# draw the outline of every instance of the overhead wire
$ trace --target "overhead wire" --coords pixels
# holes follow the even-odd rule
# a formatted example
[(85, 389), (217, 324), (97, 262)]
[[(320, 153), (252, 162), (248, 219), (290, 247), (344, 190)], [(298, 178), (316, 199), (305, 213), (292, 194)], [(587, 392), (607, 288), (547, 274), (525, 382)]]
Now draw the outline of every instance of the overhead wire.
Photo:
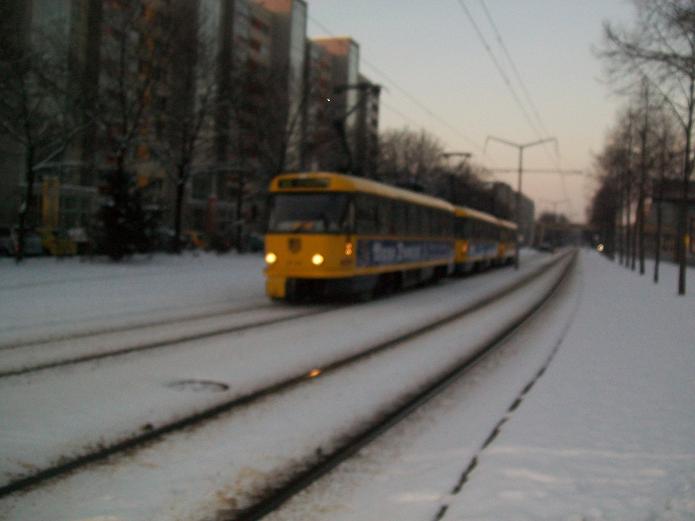
[[(484, 147), (471, 137), (439, 115), (433, 111), (416, 97), (405, 89), (402, 85), (379, 67), (362, 57), (360, 57), (360, 62), (367, 66), (389, 84), (389, 86), (398, 91), (421, 110), (431, 118), (455, 133), (481, 153), (481, 158), (484, 151)], [(331, 30), (313, 16), (309, 15), (308, 19), (323, 31), (330, 36), (335, 36)], [(390, 110), (397, 113), (406, 120), (414, 121), (414, 119), (405, 115), (391, 106), (385, 105)], [(488, 163), (492, 162), (487, 157)], [(423, 126), (418, 123), (417, 124), (422, 128)]]
[(473, 27), (481, 43), (485, 49), (488, 55), (504, 82), (518, 107), (529, 125), (533, 130), (536, 135), (541, 136), (541, 133), (532, 119), (508, 76), (495, 55), (491, 47), (468, 8), (462, 0), (456, 0)]
[[(513, 86), (508, 76), (504, 70), (470, 11), (462, 0), (457, 0), (498, 72), (502, 77), (527, 122), (538, 138), (544, 137), (549, 134), (538, 109), (532, 98), (528, 89), (513, 59), (491, 14), (486, 5), (484, 0), (479, 1), (486, 18), (491, 27), (498, 45), (502, 50), (531, 111), (537, 121), (533, 122), (527, 110)], [(546, 144), (543, 148), (548, 158), (555, 166), (560, 174), (561, 185), (563, 196), (569, 203), (569, 208), (572, 214), (574, 210), (571, 200), (568, 196), (565, 176), (562, 172), (561, 165), (561, 157), (558, 149), (553, 148), (553, 158), (549, 154)]]

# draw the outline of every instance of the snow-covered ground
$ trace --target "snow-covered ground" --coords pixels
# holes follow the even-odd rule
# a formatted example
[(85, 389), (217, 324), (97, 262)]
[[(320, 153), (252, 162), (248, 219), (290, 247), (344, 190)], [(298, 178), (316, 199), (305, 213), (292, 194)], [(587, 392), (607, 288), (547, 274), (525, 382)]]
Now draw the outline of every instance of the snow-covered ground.
[[(455, 520), (680, 521), (695, 520), (695, 276), (692, 269), (689, 273), (689, 296), (676, 297), (676, 267), (662, 266), (662, 284), (654, 286), (649, 276), (641, 277), (591, 252), (584, 252), (572, 287), (553, 308), (477, 368), (477, 375), (456, 385), (336, 471), (269, 518), (273, 521), (354, 520)], [(497, 429), (499, 433), (485, 446), (487, 438)], [(549, 356), (549, 367), (538, 376)], [(509, 407), (520, 397), (518, 407)]]
[[(434, 519), (440, 511), (444, 520), (479, 519), (660, 519), (695, 519), (695, 418), (691, 399), (695, 390), (695, 276), (689, 272), (690, 296), (675, 297), (675, 268), (665, 265), (659, 287), (591, 252), (584, 252), (574, 281), (515, 340), (479, 365), (474, 376), (453, 387), (381, 439), (275, 515), (278, 520)], [(165, 422), (167, 406), (198, 407), (215, 399), (205, 394), (184, 394), (167, 385), (184, 376), (230, 383), (229, 393), (238, 394), (285, 373), (312, 369), (351, 347), (340, 324), (366, 342), (408, 325), (425, 310), (434, 315), (515, 277), (509, 268), (340, 311), (310, 332), (291, 324), (229, 338), (212, 339), (164, 352), (6, 380), (0, 393), (3, 462), (17, 465), (16, 449), (39, 465), (56, 457), (41, 425), (53, 434), (81, 447), (120, 427), (125, 430), (149, 418)], [(415, 345), (401, 358), (390, 352), (366, 371), (349, 373), (348, 387), (330, 385), (332, 375), (316, 381), (326, 393), (308, 387), (199, 430), (141, 450), (120, 464), (108, 464), (0, 503), (0, 517), (34, 520), (50, 511), (49, 518), (74, 521), (161, 519), (201, 520), (210, 518), (217, 504), (235, 505), (237, 492), (250, 490), (274, 469), (286, 467), (268, 447), (312, 452), (317, 442), (337, 436), (341, 410), (355, 412), (363, 402), (401, 381), (414, 381), (413, 368), (436, 365), (421, 355), (436, 346), (439, 361), (456, 358), (461, 341), (472, 329), (468, 325), (462, 330), (451, 329)], [(187, 316), (193, 309), (216, 312), (264, 303), (260, 256), (206, 256), (196, 257), (156, 257), (121, 266), (38, 259), (19, 267), (0, 262), (0, 343), (144, 323)], [(548, 259), (548, 255), (524, 255), (526, 270)], [(452, 493), (471, 460), (477, 463), (458, 492)], [(529, 382), (535, 382), (516, 409), (509, 408)], [(500, 315), (481, 314), (475, 324), (493, 324)], [(483, 450), (484, 442), (503, 418), (499, 435)], [(150, 496), (180, 498), (164, 508)], [(276, 419), (265, 425), (263, 415), (272, 408)], [(539, 370), (558, 349), (547, 370), (536, 380)], [(303, 403), (305, 412), (293, 414), (292, 403)], [(185, 502), (196, 494), (206, 499), (202, 504)], [(279, 357), (282, 342), (293, 349)], [(61, 423), (59, 414), (74, 405)], [(32, 438), (40, 450), (31, 455)]]
[[(48, 466), (65, 456), (74, 457), (98, 446), (112, 444), (145, 428), (159, 427), (180, 417), (246, 394), (280, 380), (303, 374), (396, 335), (490, 294), (512, 283), (519, 276), (538, 269), (548, 258), (537, 256), (528, 260), (520, 274), (510, 269), (500, 270), (434, 287), (408, 292), (393, 299), (382, 299), (363, 305), (323, 314), (308, 327), (305, 321), (269, 326), (240, 334), (224, 335), (176, 344), (162, 349), (0, 380), (0, 415), (14, 420), (0, 425), (0, 486), (11, 476), (23, 475)], [(70, 346), (64, 341), (54, 345), (24, 346), (0, 351), (7, 360), (47, 357), (56, 349), (60, 353)], [(222, 383), (227, 389), (211, 393), (191, 392), (178, 382), (209, 381)], [(105, 349), (103, 336), (76, 340), (82, 352), (89, 348), (98, 353)], [(247, 265), (227, 269), (243, 281)], [(186, 326), (166, 323), (163, 329), (184, 332)], [(71, 322), (80, 322), (71, 316), (75, 308), (66, 307), (64, 313)], [(158, 276), (153, 276), (155, 289), (160, 286)], [(229, 276), (223, 269), (220, 284)], [(116, 336), (128, 338), (131, 333), (121, 332)], [(278, 305), (280, 311), (297, 307)], [(206, 263), (221, 262), (213, 256)], [(262, 320), (264, 311), (258, 310), (257, 314)], [(137, 303), (137, 292), (130, 299)]]
[(180, 257), (160, 254), (150, 257), (137, 257), (121, 263), (113, 263), (100, 259), (82, 262), (80, 258), (30, 258), (18, 267), (11, 258), (0, 258), (0, 345), (77, 333), (144, 324), (161, 320), (222, 311), (265, 303), (261, 255), (222, 255), (186, 253)]

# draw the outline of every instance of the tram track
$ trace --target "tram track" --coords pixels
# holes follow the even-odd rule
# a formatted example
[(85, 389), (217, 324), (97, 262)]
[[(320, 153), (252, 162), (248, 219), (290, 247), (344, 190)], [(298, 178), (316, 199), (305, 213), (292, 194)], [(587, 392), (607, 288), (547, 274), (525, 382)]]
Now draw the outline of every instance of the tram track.
[(148, 320), (107, 327), (83, 330), (70, 333), (54, 334), (49, 334), (27, 340), (19, 340), (0, 343), (0, 351), (43, 345), (56, 342), (83, 339), (108, 334), (144, 329), (154, 327), (193, 321), (244, 312), (272, 308), (273, 304), (264, 303), (241, 307), (237, 306), (224, 308), (218, 311), (193, 313), (188, 312), (184, 315), (174, 315), (158, 319)]
[[(337, 306), (322, 306), (298, 312), (236, 325), (219, 327), (204, 331), (190, 334), (173, 334), (168, 338), (156, 341), (142, 342), (79, 356), (71, 356), (29, 365), (18, 364), (9, 368), (0, 366), (0, 379), (24, 375), (46, 370), (85, 363), (156, 349), (170, 347), (184, 343), (253, 329), (316, 315), (335, 310)], [(266, 310), (272, 310), (274, 305), (271, 304), (240, 309), (233, 312), (220, 312), (193, 317), (183, 320), (169, 320), (141, 326), (134, 328), (113, 330), (81, 336), (75, 336), (59, 341), (63, 343), (78, 339), (94, 339), (100, 336), (123, 332), (177, 324), (216, 317), (232, 317), (249, 311)], [(49, 343), (32, 344), (32, 347), (45, 347), (50, 354)], [(2, 363), (7, 363), (7, 355)]]
[[(101, 447), (76, 456), (62, 458), (57, 462), (33, 473), (13, 480), (0, 487), (0, 497), (27, 490), (51, 479), (61, 477), (81, 469), (89, 465), (149, 444), (154, 443), (168, 435), (186, 429), (199, 426), (222, 415), (242, 406), (247, 406), (263, 398), (285, 392), (313, 378), (318, 374), (327, 374), (402, 344), (461, 318), (466, 315), (489, 305), (529, 283), (539, 277), (549, 269), (549, 265), (543, 265), (493, 295), (488, 295), (408, 331), (402, 332), (386, 340), (367, 347), (357, 353), (317, 368), (312, 368), (244, 395), (232, 398), (158, 426), (139, 430)], [(561, 256), (554, 260), (553, 265), (562, 261), (567, 256)]]
[[(251, 505), (237, 512), (224, 513), (215, 519), (219, 521), (257, 521), (275, 511), (292, 498), (309, 487), (342, 463), (354, 456), (363, 448), (410, 415), (420, 407), (441, 393), (509, 339), (520, 328), (543, 308), (567, 279), (576, 262), (576, 253), (565, 267), (561, 275), (550, 290), (521, 315), (496, 333), (493, 337), (478, 347), (472, 355), (464, 358), (459, 364), (432, 379), (403, 403), (398, 404), (371, 424), (350, 436), (346, 436), (346, 441), (331, 452), (308, 464), (296, 474), (284, 479), (282, 483), (268, 485), (265, 493)], [(510, 413), (515, 409), (523, 396), (544, 372), (559, 347), (558, 343), (542, 367), (509, 409)], [(485, 441), (481, 450), (487, 447), (497, 435), (503, 421), (498, 424)], [(475, 460), (461, 477), (464, 481), (475, 466)]]

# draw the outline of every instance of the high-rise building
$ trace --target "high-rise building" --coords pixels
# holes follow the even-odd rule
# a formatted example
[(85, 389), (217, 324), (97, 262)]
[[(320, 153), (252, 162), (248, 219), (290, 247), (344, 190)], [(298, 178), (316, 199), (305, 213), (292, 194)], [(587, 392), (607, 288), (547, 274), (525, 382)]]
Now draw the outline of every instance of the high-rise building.
[(355, 131), (355, 147), (353, 163), (353, 173), (356, 175), (371, 178), (376, 174), (378, 157), (378, 135), (379, 113), (380, 86), (374, 84), (367, 78), (360, 74), (358, 92), (359, 94), (357, 120)]
[(302, 146), (304, 135), (304, 120), (306, 99), (304, 85), (306, 50), (307, 5), (304, 0), (251, 0), (271, 13), (271, 67), (272, 71), (268, 80), (267, 105), (264, 109), (272, 112), (275, 116), (264, 129), (270, 150), (274, 156), (269, 163), (274, 169), (295, 170), (300, 167)]
[(321, 140), (316, 143), (316, 151), (312, 159), (321, 169), (343, 171), (353, 171), (355, 164), (355, 153), (357, 149), (357, 137), (362, 88), (359, 82), (359, 46), (352, 38), (348, 37), (313, 38), (310, 43), (322, 50), (313, 54), (330, 59), (330, 78), (331, 92), (328, 104), (329, 110), (323, 112), (323, 120), (314, 124), (323, 130)]
[(342, 148), (339, 141), (339, 136), (334, 125), (333, 102), (334, 94), (333, 69), (332, 56), (326, 48), (309, 39), (307, 43), (306, 82), (306, 94), (304, 147), (302, 157), (302, 170), (317, 170), (329, 167), (331, 157), (342, 157)]

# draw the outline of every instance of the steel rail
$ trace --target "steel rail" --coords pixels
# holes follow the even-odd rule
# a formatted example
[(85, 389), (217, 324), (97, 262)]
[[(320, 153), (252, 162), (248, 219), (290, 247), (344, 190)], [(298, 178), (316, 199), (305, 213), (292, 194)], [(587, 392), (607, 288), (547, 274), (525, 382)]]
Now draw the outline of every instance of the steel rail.
[(576, 253), (563, 272), (551, 289), (545, 294), (529, 309), (511, 323), (495, 334), (493, 338), (477, 348), (474, 353), (466, 357), (454, 367), (430, 381), (416, 395), (386, 414), (370, 426), (355, 435), (331, 453), (322, 457), (319, 461), (292, 477), (252, 505), (223, 520), (228, 521), (256, 521), (276, 510), (294, 496), (301, 492), (342, 463), (350, 458), (367, 445), (407, 417), (421, 406), (442, 392), (484, 357), (501, 345), (545, 305), (553, 296), (565, 280), (576, 262)]
[[(154, 443), (166, 436), (181, 430), (201, 425), (235, 409), (252, 404), (266, 397), (284, 392), (294, 387), (314, 380), (316, 367), (312, 366), (303, 372), (252, 392), (248, 394), (233, 398), (165, 424), (131, 433), (132, 435), (103, 446), (91, 452), (73, 457), (62, 457), (58, 463), (12, 481), (0, 486), (0, 498), (35, 487), (49, 480), (61, 477), (87, 466), (128, 451)], [(335, 361), (318, 369), (324, 375), (373, 356), (378, 353), (398, 347), (404, 343), (458, 320), (505, 297), (543, 275), (549, 267), (557, 265), (573, 252), (567, 252), (559, 256), (548, 264), (543, 265), (496, 293), (478, 299), (427, 323), (366, 348), (360, 352)], [(332, 465), (319, 473), (324, 474), (334, 466), (331, 462), (335, 452), (320, 465)], [(292, 492), (280, 502), (284, 502), (296, 492)], [(239, 519), (258, 519), (258, 517), (243, 517)], [(243, 515), (250, 515), (256, 510), (250, 510)], [(295, 485), (291, 485), (287, 490), (294, 490)]]
[(113, 350), (62, 359), (4, 371), (0, 369), (0, 379), (28, 374), (56, 368), (90, 362), (98, 360), (126, 355), (136, 352), (145, 351), (172, 346), (191, 341), (204, 339), (239, 332), (307, 317), (328, 312), (338, 308), (335, 306), (316, 308), (315, 309), (277, 318), (270, 318), (246, 324), (213, 329), (207, 331), (181, 336), (174, 338), (119, 348)]
[(69, 340), (74, 340), (127, 331), (131, 331), (176, 323), (186, 322), (199, 320), (232, 314), (240, 313), (273, 307), (273, 304), (269, 304), (263, 303), (243, 308), (233, 307), (213, 312), (192, 314), (178, 317), (173, 316), (147, 322), (142, 322), (128, 325), (128, 324), (89, 330), (79, 331), (72, 333), (58, 334), (52, 335), (48, 334), (42, 337), (25, 341), (13, 341), (0, 344), (0, 351), (5, 350), (11, 350), (25, 347), (29, 347)]

